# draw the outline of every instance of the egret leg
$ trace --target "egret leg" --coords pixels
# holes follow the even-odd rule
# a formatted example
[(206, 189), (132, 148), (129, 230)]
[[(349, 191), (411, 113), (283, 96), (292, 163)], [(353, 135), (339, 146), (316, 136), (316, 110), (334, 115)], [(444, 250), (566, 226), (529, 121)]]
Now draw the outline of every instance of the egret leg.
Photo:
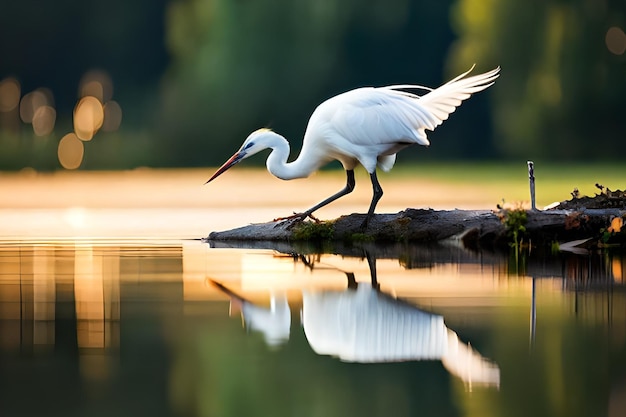
[(361, 227), (362, 229), (366, 229), (372, 217), (373, 217), (376, 206), (383, 194), (383, 191), (377, 178), (376, 171), (375, 171), (370, 174), (370, 178), (372, 183), (373, 189), (373, 194), (370, 206), (368, 212), (364, 221)]
[(347, 177), (347, 181), (346, 185), (343, 189), (302, 213), (298, 213), (288, 217), (275, 219), (275, 221), (282, 220), (290, 220), (292, 219), (303, 220), (308, 217), (315, 219), (311, 214), (320, 208), (325, 206), (341, 197), (350, 193), (354, 190), (355, 186), (355, 178), (353, 170), (346, 170)]
[(358, 284), (355, 278), (355, 274), (352, 272), (345, 272), (348, 282), (348, 289), (355, 290), (358, 288)]
[(341, 190), (335, 194), (324, 200), (313, 207), (305, 211), (303, 214), (307, 215), (311, 215), (312, 213), (320, 208), (325, 206), (341, 197), (350, 193), (354, 190), (355, 186), (355, 178), (353, 170), (346, 170), (347, 182), (345, 187)]
[(366, 251), (366, 257), (367, 259), (371, 277), (371, 284), (374, 289), (378, 290), (380, 289), (380, 285), (377, 280), (376, 257), (368, 251)]

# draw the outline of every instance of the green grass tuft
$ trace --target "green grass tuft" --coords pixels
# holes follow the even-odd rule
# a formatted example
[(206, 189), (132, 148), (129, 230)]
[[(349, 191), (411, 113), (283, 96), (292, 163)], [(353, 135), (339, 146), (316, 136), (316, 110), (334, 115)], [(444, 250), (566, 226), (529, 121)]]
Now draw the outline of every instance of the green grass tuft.
[(321, 222), (317, 223), (313, 222), (302, 222), (294, 227), (292, 236), (294, 240), (308, 240), (315, 241), (332, 240), (334, 236), (334, 226), (333, 222)]

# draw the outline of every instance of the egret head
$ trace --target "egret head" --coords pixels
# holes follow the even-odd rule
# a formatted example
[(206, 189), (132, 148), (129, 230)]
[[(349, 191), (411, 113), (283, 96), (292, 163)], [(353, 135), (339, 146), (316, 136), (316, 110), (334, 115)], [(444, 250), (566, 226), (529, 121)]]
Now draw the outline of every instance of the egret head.
[(270, 136), (274, 136), (276, 135), (271, 129), (263, 128), (255, 131), (248, 136), (239, 150), (224, 163), (213, 175), (206, 183), (210, 182), (230, 168), (244, 159), (249, 157), (271, 146), (268, 141)]

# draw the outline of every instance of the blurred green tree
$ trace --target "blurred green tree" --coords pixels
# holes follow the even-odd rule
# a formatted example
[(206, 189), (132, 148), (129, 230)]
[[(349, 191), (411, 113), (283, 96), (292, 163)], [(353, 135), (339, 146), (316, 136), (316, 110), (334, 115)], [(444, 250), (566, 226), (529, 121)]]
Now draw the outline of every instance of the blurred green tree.
[(161, 120), (168, 137), (174, 139), (168, 152), (175, 157), (174, 163), (186, 163), (195, 159), (180, 142), (181, 138), (189, 140), (199, 139), (197, 149), (224, 154), (233, 150), (233, 138), (243, 139), (253, 125), (263, 126), (269, 119), (262, 109), (275, 108), (285, 97), (285, 91), (299, 92), (290, 97), (290, 106), (283, 106), (287, 116), (302, 105), (302, 101), (322, 82), (323, 77), (310, 75), (327, 73), (332, 66), (337, 52), (332, 47), (337, 34), (337, 22), (341, 17), (336, 9), (340, 6), (327, 2), (235, 2), (228, 0), (189, 0), (172, 2), (167, 12), (167, 44), (172, 56), (172, 65), (164, 83)]
[[(513, 0), (458, 0), (452, 9), (452, 23), (460, 38), (451, 47), (449, 58), (450, 73), (455, 73), (474, 63), (502, 66), (502, 75), (492, 90), (495, 144), (499, 153), (506, 156), (543, 157), (554, 159), (601, 159), (623, 157), (617, 150), (624, 139), (626, 130), (626, 56), (618, 46), (626, 47), (626, 38), (623, 34), (626, 17), (625, 3), (620, 0), (594, 1), (534, 0), (522, 2)], [(611, 40), (611, 27), (616, 38)]]
[(30, 126), (10, 126), (0, 117), (0, 169), (33, 166), (40, 170), (58, 167), (54, 146), (70, 127), (78, 80), (88, 70), (98, 68), (107, 71), (115, 82), (115, 98), (124, 108), (124, 123), (115, 141), (90, 143), (83, 168), (117, 168), (141, 165), (176, 166), (219, 164), (252, 130), (264, 126), (273, 128), (292, 140), (296, 153), (309, 116), (318, 103), (348, 89), (366, 85), (417, 83), (434, 87), (477, 63), (477, 72), (501, 65), (504, 71), (496, 86), (473, 98), (432, 135), (433, 145), (427, 152), (417, 147), (401, 154), (400, 161), (416, 157), (484, 158), (495, 157), (570, 159), (619, 159), (626, 125), (623, 110), (626, 106), (626, 8), (623, 0), (584, 1), (442, 0), (373, 0), (365, 4), (355, 0), (294, 2), (287, 0), (167, 0), (131, 2), (62, 0), (60, 4), (30, 0), (5, 4), (0, 19), (0, 80), (13, 75), (20, 81), (22, 95), (40, 86), (52, 90), (58, 120), (46, 146), (33, 147), (16, 132), (30, 132)]
[(232, 153), (252, 130), (265, 126), (274, 128), (293, 140), (294, 148), (298, 148), (309, 116), (317, 104), (335, 94), (358, 86), (389, 83), (426, 82), (420, 74), (427, 74), (438, 83), (447, 46), (451, 40), (451, 32), (447, 24), (449, 2), (426, 1), (417, 3), (406, 0), (374, 0), (365, 6), (356, 0), (340, 2), (323, 0), (313, 2), (205, 0), (179, 0), (171, 3), (166, 14), (167, 46), (173, 60), (162, 84), (162, 107), (157, 124), (170, 163), (174, 165), (197, 165), (216, 164)]

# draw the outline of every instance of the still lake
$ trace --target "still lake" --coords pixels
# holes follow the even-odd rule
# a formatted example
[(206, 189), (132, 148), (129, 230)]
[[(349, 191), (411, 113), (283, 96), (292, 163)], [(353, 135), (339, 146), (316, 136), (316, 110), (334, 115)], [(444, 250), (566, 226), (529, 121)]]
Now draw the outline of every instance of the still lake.
[[(238, 174), (207, 195), (197, 171), (179, 173), (95, 174), (3, 177), (0, 191), (15, 198), (0, 203), (0, 416), (563, 416), (626, 416), (626, 260), (622, 252), (530, 254), (517, 258), (508, 253), (467, 250), (454, 245), (423, 246), (366, 244), (322, 253), (310, 247), (280, 244), (240, 247), (199, 240), (211, 231), (273, 218), (307, 206), (337, 187), (336, 181), (321, 179), (311, 196), (291, 188), (272, 204), (265, 203), (277, 185), (261, 175), (249, 189), (229, 189)], [(439, 194), (420, 195), (423, 205), (394, 190), (402, 185), (388, 184), (380, 211), (396, 211), (409, 206), (488, 208), (492, 199), (435, 200)], [(369, 187), (363, 193), (324, 212), (324, 219), (367, 207)]]

